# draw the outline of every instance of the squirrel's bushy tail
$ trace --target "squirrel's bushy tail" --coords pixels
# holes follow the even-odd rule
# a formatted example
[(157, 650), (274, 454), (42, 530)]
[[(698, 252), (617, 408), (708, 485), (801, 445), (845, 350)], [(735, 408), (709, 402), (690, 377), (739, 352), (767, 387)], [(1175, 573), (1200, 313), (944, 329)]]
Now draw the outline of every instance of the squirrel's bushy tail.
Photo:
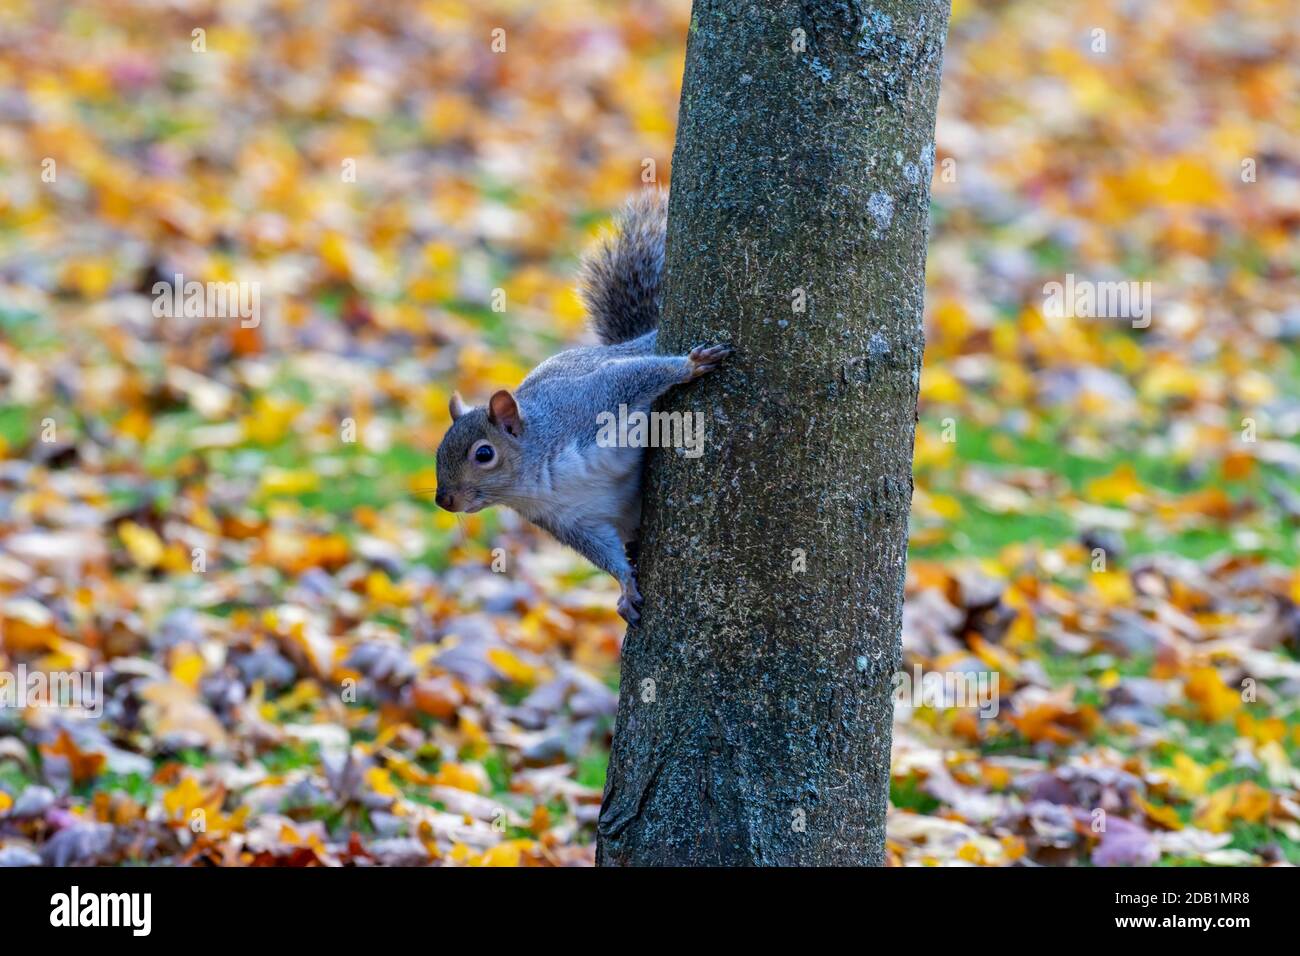
[(643, 190), (628, 201), (618, 217), (614, 235), (603, 238), (583, 259), (580, 277), (580, 293), (589, 313), (592, 329), (604, 344), (615, 344), (636, 338), (656, 328), (660, 315), (667, 212), (667, 193), (657, 187)]

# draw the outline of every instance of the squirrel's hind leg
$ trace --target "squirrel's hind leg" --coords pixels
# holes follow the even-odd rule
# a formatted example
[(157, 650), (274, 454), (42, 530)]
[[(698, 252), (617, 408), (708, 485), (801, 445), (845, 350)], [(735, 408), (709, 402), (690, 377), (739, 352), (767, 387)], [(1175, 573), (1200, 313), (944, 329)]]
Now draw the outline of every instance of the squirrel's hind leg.
[(622, 540), (613, 524), (593, 527), (579, 527), (562, 524), (543, 519), (534, 519), (536, 523), (563, 544), (573, 549), (620, 582), (621, 591), (618, 607), (620, 615), (631, 624), (637, 623), (642, 598), (637, 586), (635, 572), (629, 560)]

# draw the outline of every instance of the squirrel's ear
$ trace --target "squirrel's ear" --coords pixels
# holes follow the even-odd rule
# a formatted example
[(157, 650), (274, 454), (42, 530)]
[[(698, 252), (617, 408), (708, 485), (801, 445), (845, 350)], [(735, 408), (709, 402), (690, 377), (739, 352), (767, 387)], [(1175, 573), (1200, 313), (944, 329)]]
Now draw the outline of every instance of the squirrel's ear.
[(514, 397), (510, 391), (502, 389), (493, 394), (489, 402), (489, 420), (513, 436), (518, 437), (523, 429), (518, 407)]
[(454, 391), (450, 399), (449, 406), (450, 417), (455, 421), (469, 410), (469, 406), (464, 401), (458, 391)]

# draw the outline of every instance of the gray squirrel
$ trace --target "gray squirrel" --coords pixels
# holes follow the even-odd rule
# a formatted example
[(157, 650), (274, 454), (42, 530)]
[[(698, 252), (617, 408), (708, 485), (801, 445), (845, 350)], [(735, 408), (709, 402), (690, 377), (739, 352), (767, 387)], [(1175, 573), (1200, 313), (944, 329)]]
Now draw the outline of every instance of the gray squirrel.
[(631, 624), (636, 624), (642, 599), (628, 548), (634, 547), (640, 522), (644, 447), (603, 447), (597, 440), (601, 412), (649, 412), (653, 403), (675, 385), (688, 383), (713, 370), (731, 351), (725, 346), (698, 347), (685, 356), (656, 355), (667, 216), (667, 194), (650, 188), (629, 200), (618, 218), (616, 233), (596, 246), (583, 261), (579, 288), (600, 344), (563, 351), (539, 364), (515, 391), (497, 390), (484, 407), (469, 407), (457, 392), (449, 400), (452, 424), (438, 447), (436, 504), (449, 511), (471, 513), (493, 505), (507, 506), (613, 576), (621, 586), (618, 613)]

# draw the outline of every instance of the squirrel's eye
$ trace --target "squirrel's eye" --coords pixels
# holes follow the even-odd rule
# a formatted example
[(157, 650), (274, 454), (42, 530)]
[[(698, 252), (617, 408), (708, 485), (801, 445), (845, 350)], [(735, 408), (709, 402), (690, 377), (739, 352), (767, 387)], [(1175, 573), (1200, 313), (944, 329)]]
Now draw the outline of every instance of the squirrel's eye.
[(481, 466), (490, 467), (496, 462), (496, 449), (489, 443), (485, 441), (476, 445), (472, 451), (471, 456), (474, 461)]

